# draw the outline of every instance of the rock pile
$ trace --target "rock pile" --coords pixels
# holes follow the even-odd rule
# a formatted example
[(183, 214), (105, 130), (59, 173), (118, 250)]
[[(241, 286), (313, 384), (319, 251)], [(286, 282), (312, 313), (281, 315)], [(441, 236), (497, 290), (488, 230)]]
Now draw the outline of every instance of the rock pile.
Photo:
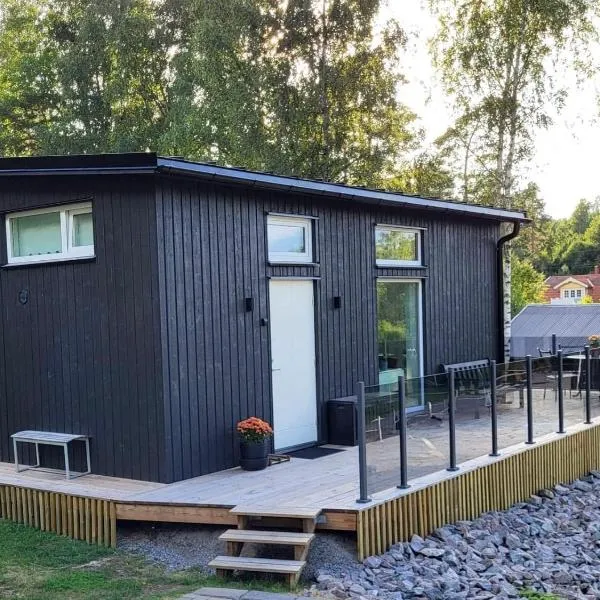
[(522, 597), (523, 590), (555, 593), (558, 597), (570, 599), (600, 599), (600, 472), (594, 472), (568, 486), (558, 485), (551, 490), (543, 490), (526, 502), (517, 504), (504, 512), (490, 512), (473, 521), (462, 521), (441, 528), (425, 539), (415, 535), (409, 542), (396, 544), (384, 555), (368, 557), (360, 568), (339, 578), (322, 569), (317, 576), (318, 588), (329, 592), (338, 598), (406, 600), (505, 600)]

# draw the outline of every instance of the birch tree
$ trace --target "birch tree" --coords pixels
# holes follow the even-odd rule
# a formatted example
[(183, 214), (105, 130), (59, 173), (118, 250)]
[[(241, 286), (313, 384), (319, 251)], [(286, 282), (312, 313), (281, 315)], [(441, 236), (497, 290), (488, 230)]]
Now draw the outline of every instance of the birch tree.
[[(593, 20), (597, 2), (592, 0), (432, 0), (430, 4), (439, 18), (439, 30), (432, 44), (434, 61), (442, 76), (443, 83), (454, 104), (458, 123), (466, 131), (470, 126), (484, 144), (477, 156), (471, 158), (471, 167), (483, 173), (492, 182), (491, 197), (494, 205), (511, 210), (520, 166), (532, 155), (534, 129), (551, 125), (549, 106), (561, 108), (567, 92), (561, 84), (559, 69), (584, 67), (583, 48), (595, 35)], [(511, 320), (511, 272), (510, 249), (506, 250), (504, 268), (504, 321), (505, 358), (508, 358)]]

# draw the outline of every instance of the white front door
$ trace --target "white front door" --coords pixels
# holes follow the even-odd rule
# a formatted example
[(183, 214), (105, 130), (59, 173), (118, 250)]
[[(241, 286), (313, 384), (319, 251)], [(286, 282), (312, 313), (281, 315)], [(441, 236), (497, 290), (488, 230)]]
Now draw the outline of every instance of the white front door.
[(300, 280), (271, 280), (270, 285), (270, 306), (273, 412), (274, 442), (275, 449), (279, 450), (317, 441), (317, 419), (315, 353), (314, 304), (313, 282)]

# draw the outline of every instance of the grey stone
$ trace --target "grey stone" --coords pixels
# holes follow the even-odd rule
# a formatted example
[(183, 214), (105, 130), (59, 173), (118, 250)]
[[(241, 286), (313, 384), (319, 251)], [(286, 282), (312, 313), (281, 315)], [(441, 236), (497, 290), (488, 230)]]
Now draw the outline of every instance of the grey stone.
[(529, 500), (530, 503), (534, 505), (540, 505), (543, 503), (543, 499), (540, 496), (536, 495), (532, 495)]
[(244, 600), (294, 600), (298, 596), (289, 594), (274, 593), (259, 591), (249, 591), (241, 597)]
[(511, 534), (506, 535), (505, 538), (504, 542), (507, 548), (511, 549), (515, 549), (520, 548), (521, 544), (521, 540), (520, 540), (519, 536), (516, 535), (511, 533)]
[(372, 569), (375, 569), (380, 567), (382, 563), (382, 559), (378, 557), (374, 556), (370, 556), (364, 560), (364, 565)]
[(362, 595), (366, 594), (366, 591), (364, 587), (356, 583), (355, 583), (350, 586), (349, 591), (350, 592), (358, 595)]
[(555, 583), (561, 585), (568, 585), (573, 582), (573, 578), (571, 574), (565, 571), (560, 571), (554, 574), (552, 578)]
[(439, 558), (445, 554), (445, 550), (440, 548), (424, 547), (417, 551), (417, 553), (427, 557), (434, 558)]
[(593, 490), (593, 486), (589, 483), (585, 481), (581, 480), (576, 480), (573, 484), (573, 488), (580, 491), (585, 492), (589, 492)]
[(538, 492), (539, 497), (540, 496), (549, 499), (554, 499), (555, 497), (555, 493), (551, 490), (547, 489), (543, 489)]
[(561, 545), (556, 547), (556, 552), (563, 557), (569, 557), (574, 556), (578, 553), (577, 552), (572, 546)]
[(418, 552), (423, 548), (425, 547), (425, 543), (423, 539), (419, 536), (415, 534), (415, 535), (412, 536), (410, 543), (410, 547), (413, 552)]
[(199, 588), (195, 593), (205, 596), (209, 596), (215, 598), (222, 598), (234, 600), (237, 600), (249, 593), (248, 590), (209, 587)]

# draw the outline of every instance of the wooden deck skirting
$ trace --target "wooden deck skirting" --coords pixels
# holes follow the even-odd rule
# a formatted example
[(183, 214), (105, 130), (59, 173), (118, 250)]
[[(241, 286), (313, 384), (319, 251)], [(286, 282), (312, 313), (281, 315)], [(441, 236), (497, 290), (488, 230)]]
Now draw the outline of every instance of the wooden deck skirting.
[(83, 497), (8, 485), (0, 485), (0, 518), (16, 522), (92, 544), (115, 547), (117, 535), (116, 522), (116, 507), (113, 501), (88, 497)]
[(408, 541), (414, 533), (424, 537), (439, 527), (460, 520), (470, 520), (490, 510), (503, 510), (518, 502), (523, 501), (541, 489), (552, 487), (559, 483), (570, 482), (600, 467), (600, 424), (577, 432), (563, 435), (551, 441), (534, 445), (516, 453), (499, 458), (488, 464), (460, 473), (442, 481), (413, 491), (409, 489), (403, 495), (364, 509), (358, 513), (357, 538), (359, 560), (374, 554), (381, 554), (398, 541)]

